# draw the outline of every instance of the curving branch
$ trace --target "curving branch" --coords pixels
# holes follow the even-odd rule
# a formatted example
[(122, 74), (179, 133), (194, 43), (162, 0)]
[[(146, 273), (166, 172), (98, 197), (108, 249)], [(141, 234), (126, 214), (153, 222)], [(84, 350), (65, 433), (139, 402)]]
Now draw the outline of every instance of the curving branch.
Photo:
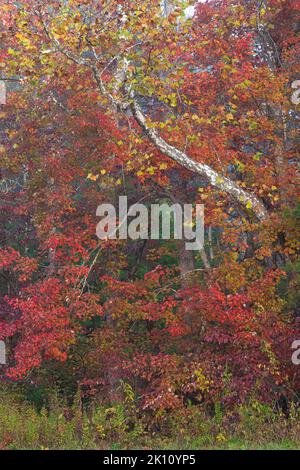
[(169, 144), (163, 139), (155, 129), (149, 127), (147, 124), (146, 118), (136, 100), (133, 100), (130, 105), (134, 118), (152, 143), (163, 153), (184, 167), (191, 171), (207, 178), (212, 185), (213, 186), (231, 195), (240, 203), (248, 208), (251, 208), (258, 219), (262, 221), (268, 218), (268, 213), (262, 202), (254, 195), (240, 188), (234, 181), (229, 178), (222, 176), (208, 165), (193, 160), (184, 152)]
[[(263, 221), (269, 217), (268, 212), (261, 200), (255, 195), (239, 187), (237, 183), (229, 178), (222, 175), (206, 164), (195, 161), (188, 156), (185, 152), (171, 145), (159, 135), (158, 131), (147, 124), (147, 119), (132, 92), (129, 100), (125, 99), (121, 100), (109, 92), (103, 83), (102, 76), (105, 70), (115, 61), (121, 58), (122, 53), (114, 57), (102, 71), (98, 70), (96, 56), (94, 62), (87, 61), (64, 48), (57, 39), (53, 37), (47, 26), (40, 11), (39, 16), (43, 26), (45, 33), (57, 52), (61, 53), (78, 65), (88, 67), (92, 72), (101, 95), (107, 99), (113, 107), (114, 110), (119, 110), (123, 112), (130, 108), (135, 120), (148, 138), (156, 147), (160, 151), (183, 167), (208, 179), (211, 185), (232, 196), (238, 202), (248, 209), (252, 210), (258, 220)], [(125, 78), (128, 65), (127, 60), (123, 58), (123, 68), (126, 68), (122, 74), (118, 68), (117, 75)]]

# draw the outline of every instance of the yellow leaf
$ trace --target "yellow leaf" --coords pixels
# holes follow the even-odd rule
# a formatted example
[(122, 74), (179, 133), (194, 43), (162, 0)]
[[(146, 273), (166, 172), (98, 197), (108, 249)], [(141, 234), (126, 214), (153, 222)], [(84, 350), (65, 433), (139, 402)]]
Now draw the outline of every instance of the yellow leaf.
[(159, 163), (159, 169), (162, 170), (169, 168), (167, 167), (169, 166), (165, 163), (161, 163), (160, 165)]
[(91, 180), (92, 181), (96, 181), (99, 177), (99, 175), (94, 175), (91, 173), (89, 173), (87, 177), (87, 179)]
[(216, 178), (216, 183), (218, 184), (222, 184), (224, 181), (224, 179), (219, 176)]
[(147, 168), (147, 172), (151, 175), (153, 175), (155, 172), (155, 167), (151, 166), (152, 167)]
[(17, 55), (17, 52), (11, 48), (8, 48), (7, 53), (8, 51), (8, 54), (13, 56)]

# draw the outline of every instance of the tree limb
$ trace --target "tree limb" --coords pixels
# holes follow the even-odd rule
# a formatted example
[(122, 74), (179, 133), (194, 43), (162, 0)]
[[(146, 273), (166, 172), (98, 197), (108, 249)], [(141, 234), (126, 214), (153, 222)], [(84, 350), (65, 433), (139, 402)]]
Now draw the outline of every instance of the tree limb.
[[(77, 64), (89, 67), (92, 71), (100, 93), (113, 105), (114, 109), (118, 109), (123, 112), (130, 108), (133, 116), (137, 123), (157, 149), (180, 165), (191, 171), (207, 178), (211, 185), (230, 195), (245, 207), (252, 210), (258, 220), (263, 221), (268, 218), (268, 212), (264, 205), (255, 195), (248, 192), (239, 187), (234, 181), (227, 177), (221, 175), (206, 164), (194, 161), (184, 152), (171, 145), (164, 140), (155, 129), (149, 127), (145, 116), (133, 93), (131, 93), (130, 100), (120, 100), (107, 91), (102, 79), (102, 75), (107, 66), (101, 73), (98, 69), (96, 64), (88, 62), (62, 47), (59, 41), (52, 36), (40, 12), (40, 18), (45, 32), (48, 38), (58, 51)], [(116, 56), (111, 62), (112, 62), (120, 56)]]
[(220, 175), (208, 165), (194, 161), (184, 152), (169, 144), (163, 139), (155, 129), (151, 128), (147, 125), (146, 118), (136, 100), (134, 98), (130, 105), (134, 118), (152, 143), (163, 153), (184, 167), (195, 173), (205, 176), (213, 186), (233, 196), (238, 201), (245, 206), (252, 209), (257, 218), (262, 221), (268, 218), (268, 213), (262, 202), (254, 195), (240, 188), (235, 182), (228, 178)]

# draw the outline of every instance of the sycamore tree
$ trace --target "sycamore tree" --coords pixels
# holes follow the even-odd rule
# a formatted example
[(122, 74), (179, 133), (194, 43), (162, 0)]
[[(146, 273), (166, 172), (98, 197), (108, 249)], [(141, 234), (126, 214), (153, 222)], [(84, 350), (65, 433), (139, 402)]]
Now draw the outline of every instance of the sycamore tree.
[[(177, 407), (190, 396), (214, 401), (225, 395), (228, 401), (248, 396), (255, 388), (266, 399), (297, 389), (297, 375), (290, 362), (289, 349), (298, 329), (296, 299), (299, 208), (297, 204), (297, 149), (299, 57), (299, 2), (286, 0), (182, 2), (138, 1), (31, 1), (2, 3), (0, 63), (2, 78), (13, 78), (21, 84), (1, 110), (3, 142), (0, 149), (3, 187), (3, 212), (1, 262), (3, 286), (1, 337), (10, 341), (12, 353), (7, 375), (19, 379), (35, 371), (57, 367), (53, 359), (85, 386), (115, 391), (119, 378), (130, 379), (143, 394), (145, 408)], [(202, 252), (191, 257), (178, 245), (149, 242), (132, 244), (119, 240), (98, 241), (95, 236), (95, 211), (99, 202), (115, 202), (119, 194), (127, 194), (134, 203), (138, 200), (204, 203), (208, 243)], [(76, 355), (84, 356), (83, 363), (74, 359)]]

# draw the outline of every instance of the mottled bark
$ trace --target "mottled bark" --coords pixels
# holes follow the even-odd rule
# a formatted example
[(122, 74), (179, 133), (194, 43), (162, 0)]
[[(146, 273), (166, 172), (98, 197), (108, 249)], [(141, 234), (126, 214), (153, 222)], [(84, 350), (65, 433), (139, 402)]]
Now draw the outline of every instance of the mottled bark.
[(268, 218), (268, 213), (262, 202), (254, 195), (242, 189), (232, 180), (221, 175), (210, 167), (209, 165), (192, 160), (186, 153), (167, 143), (159, 134), (156, 130), (147, 125), (146, 118), (136, 100), (133, 100), (131, 104), (131, 109), (135, 119), (149, 139), (160, 151), (184, 167), (191, 171), (207, 178), (209, 182), (213, 186), (230, 195), (240, 203), (248, 208), (251, 208), (258, 219), (262, 221)]

